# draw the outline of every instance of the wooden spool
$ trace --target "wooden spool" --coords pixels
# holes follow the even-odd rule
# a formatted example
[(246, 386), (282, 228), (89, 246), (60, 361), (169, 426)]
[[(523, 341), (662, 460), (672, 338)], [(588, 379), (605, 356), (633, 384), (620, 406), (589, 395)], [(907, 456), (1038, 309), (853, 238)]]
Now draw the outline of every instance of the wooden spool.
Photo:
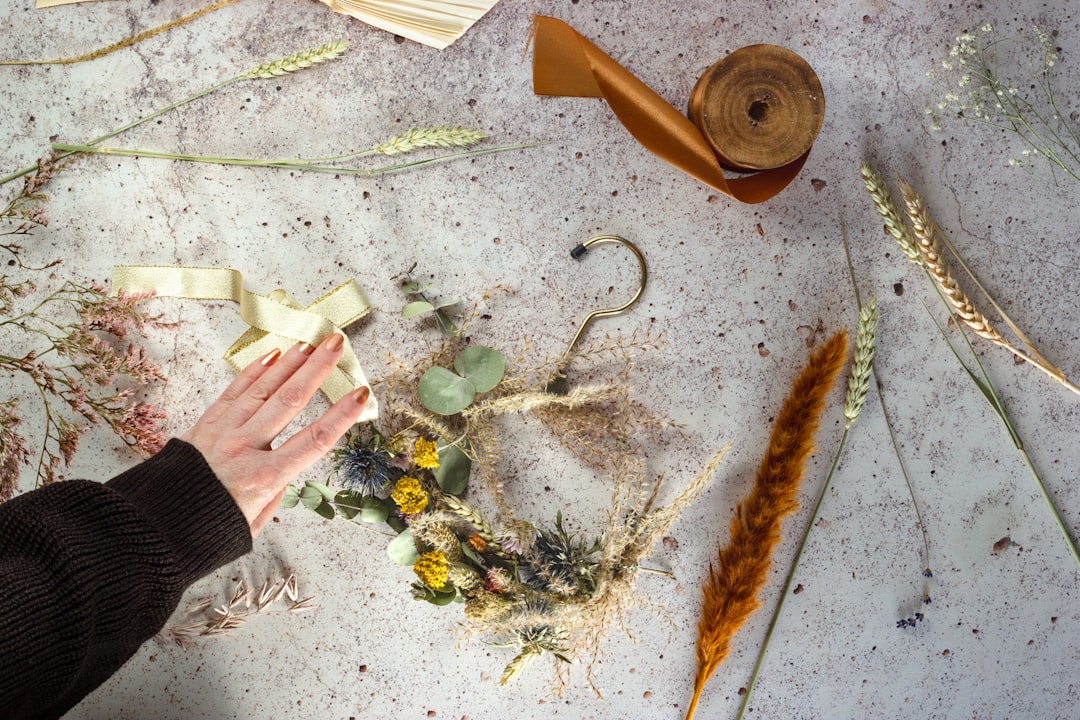
[(732, 170), (753, 171), (780, 167), (798, 159), (810, 149), (822, 126), (825, 106), (823, 91), (819, 79), (807, 62), (791, 50), (776, 45), (758, 44), (738, 49), (711, 66), (696, 83), (689, 104), (689, 115), (711, 145), (722, 165)]

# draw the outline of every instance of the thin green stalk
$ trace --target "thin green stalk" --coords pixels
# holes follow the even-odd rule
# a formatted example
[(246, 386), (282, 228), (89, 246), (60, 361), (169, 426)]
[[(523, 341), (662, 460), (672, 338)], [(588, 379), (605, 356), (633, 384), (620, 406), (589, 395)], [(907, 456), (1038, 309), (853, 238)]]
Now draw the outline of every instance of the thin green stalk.
[[(316, 64), (335, 59), (347, 49), (348, 45), (347, 41), (335, 41), (310, 50), (304, 51), (260, 65), (243, 74), (233, 77), (178, 101), (85, 143), (77, 147), (94, 146), (125, 131), (162, 115), (176, 108), (205, 96), (239, 81), (247, 79), (261, 79), (275, 77), (301, 70)], [(0, 186), (36, 170), (39, 166), (35, 164), (0, 178)], [(55, 162), (78, 152), (91, 152), (87, 150), (66, 150), (51, 161)]]
[(742, 698), (736, 718), (742, 720), (747, 709), (774, 632), (777, 622), (782, 612), (786, 599), (790, 594), (799, 564), (811, 531), (817, 521), (821, 507), (843, 451), (849, 432), (849, 428), (845, 428), (824, 485), (817, 499), (810, 521), (805, 530), (801, 539), (794, 559), (786, 577), (785, 584), (768, 626), (766, 634), (754, 665), (750, 679)]
[[(1001, 420), (1025, 463), (1037, 486), (1041, 495), (1054, 518), (1059, 530), (1066, 542), (1077, 566), (1080, 567), (1080, 551), (1070, 534), (1063, 517), (1058, 510), (1025, 447), (989, 377), (981, 363), (960, 323), (952, 316), (983, 378), (979, 378), (963, 360), (946, 334), (944, 329), (931, 314), (934, 321), (950, 349), (961, 365), (983, 394)], [(951, 316), (953, 310), (949, 308)]]
[[(166, 107), (138, 119), (83, 144), (83, 146), (92, 146), (109, 139), (129, 129), (158, 117), (163, 114), (248, 77), (246, 74), (232, 78), (173, 103)], [(12, 180), (22, 177), (36, 170), (38, 165), (34, 164), (0, 178), (0, 186)], [(54, 161), (68, 157), (77, 151), (64, 151), (56, 157)]]
[(203, 156), (131, 149), (96, 147), (85, 145), (54, 144), (53, 149), (68, 153), (87, 153), (175, 160), (200, 163), (279, 168), (327, 173), (369, 176), (383, 174), (420, 166), (445, 162), (465, 158), (538, 146), (544, 143), (525, 143), (519, 144), (459, 152), (443, 156), (376, 168), (368, 169), (342, 167), (314, 164), (308, 159), (286, 160), (275, 160)]

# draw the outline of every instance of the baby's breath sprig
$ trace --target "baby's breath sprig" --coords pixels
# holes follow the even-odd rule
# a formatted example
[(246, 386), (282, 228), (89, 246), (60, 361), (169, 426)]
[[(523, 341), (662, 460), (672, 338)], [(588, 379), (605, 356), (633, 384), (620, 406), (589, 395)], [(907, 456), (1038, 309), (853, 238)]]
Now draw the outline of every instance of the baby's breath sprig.
[[(1027, 146), (1020, 155), (1009, 159), (1008, 165), (1027, 167), (1029, 158), (1041, 157), (1047, 162), (1053, 174), (1063, 173), (1080, 183), (1080, 126), (1076, 122), (1076, 116), (1060, 106), (1052, 75), (1060, 51), (1047, 33), (1037, 26), (1012, 38), (999, 38), (991, 24), (985, 22), (976, 33), (964, 33), (956, 37), (948, 57), (941, 64), (950, 86), (942, 100), (927, 108), (935, 129), (940, 129), (940, 116), (947, 114), (958, 118), (1016, 134)], [(928, 74), (936, 77), (936, 69)]]

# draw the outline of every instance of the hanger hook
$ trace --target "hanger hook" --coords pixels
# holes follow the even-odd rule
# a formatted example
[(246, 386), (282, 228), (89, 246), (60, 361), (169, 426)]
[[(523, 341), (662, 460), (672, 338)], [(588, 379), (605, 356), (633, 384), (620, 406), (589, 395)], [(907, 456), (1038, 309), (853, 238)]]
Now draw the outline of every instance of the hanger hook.
[(617, 315), (626, 311), (639, 301), (645, 289), (648, 278), (648, 272), (644, 255), (632, 242), (620, 236), (614, 235), (599, 235), (591, 238), (571, 249), (571, 258), (581, 259), (592, 246), (605, 243), (615, 243), (627, 248), (631, 251), (639, 264), (640, 276), (637, 289), (629, 300), (619, 306), (591, 311), (581, 322), (576, 333), (562, 356), (563, 361), (555, 375), (548, 385), (547, 391), (564, 395), (568, 389), (565, 370), (569, 362), (569, 356), (593, 321), (599, 318)]

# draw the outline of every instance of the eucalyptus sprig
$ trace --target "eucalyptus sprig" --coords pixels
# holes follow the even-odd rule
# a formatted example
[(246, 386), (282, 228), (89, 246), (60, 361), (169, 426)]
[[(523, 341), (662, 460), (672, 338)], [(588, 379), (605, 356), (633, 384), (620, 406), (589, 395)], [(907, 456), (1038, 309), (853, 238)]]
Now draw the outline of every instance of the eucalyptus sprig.
[[(347, 50), (349, 42), (341, 40), (332, 42), (259, 65), (244, 73), (223, 81), (113, 130), (103, 135), (83, 143), (58, 148), (59, 152), (55, 159), (59, 160), (81, 152), (95, 152), (95, 146), (127, 130), (154, 119), (172, 110), (238, 82), (245, 80), (272, 78), (304, 69), (320, 63), (335, 59)], [(0, 178), (0, 186), (37, 170), (37, 165), (31, 165)]]

